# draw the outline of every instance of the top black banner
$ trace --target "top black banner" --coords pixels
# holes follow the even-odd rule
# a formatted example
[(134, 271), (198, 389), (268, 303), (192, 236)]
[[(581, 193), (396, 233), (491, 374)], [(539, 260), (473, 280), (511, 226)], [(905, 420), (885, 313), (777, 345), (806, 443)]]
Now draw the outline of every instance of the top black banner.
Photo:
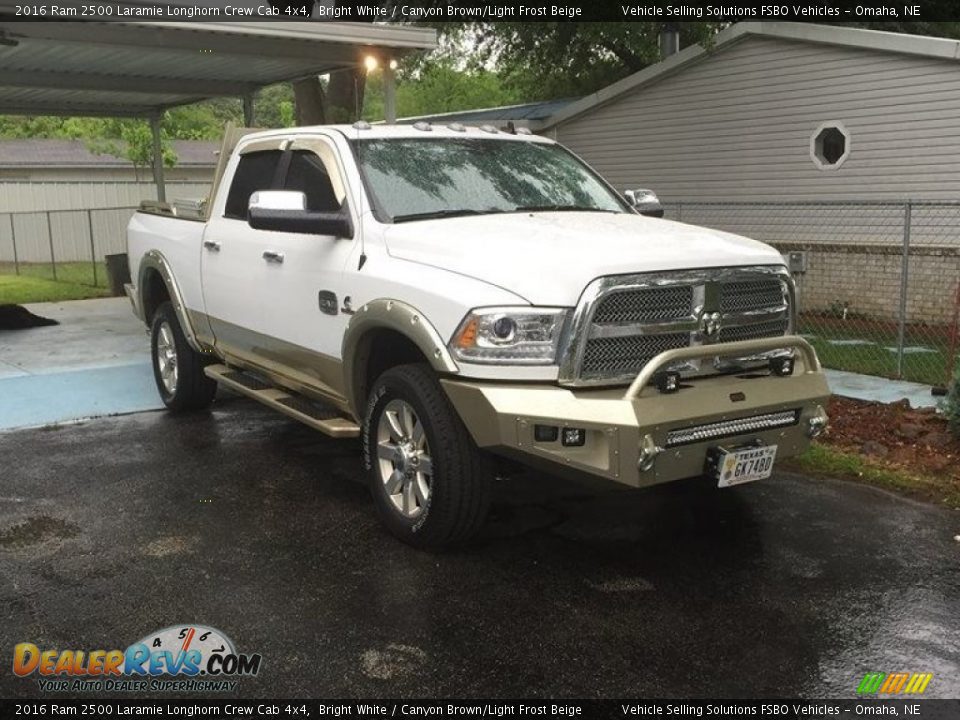
[(867, 4), (841, 0), (780, 4), (756, 2), (638, 2), (627, 0), (535, 0), (487, 2), (470, 0), (385, 0), (369, 2), (322, 0), (172, 0), (163, 3), (140, 0), (65, 2), (42, 0), (13, 3), (1, 0), (0, 11), (5, 20), (186, 21), (210, 22), (263, 21), (439, 22), (448, 21), (575, 22), (579, 21), (668, 22), (764, 20), (810, 22), (931, 22), (960, 20), (960, 0), (923, 0)]
[(612, 700), (554, 699), (506, 700), (486, 699), (408, 700), (396, 699), (270, 699), (248, 700), (232, 697), (193, 700), (174, 698), (133, 699), (111, 698), (84, 700), (62, 698), (15, 701), (0, 699), (0, 720), (33, 716), (84, 715), (103, 718), (123, 716), (253, 718), (408, 718), (451, 717), (532, 718), (594, 719), (689, 720), (720, 717), (729, 720), (759, 719), (784, 720), (843, 720), (847, 718), (881, 716), (913, 720), (956, 720), (960, 701), (920, 699), (892, 701), (862, 700), (650, 700), (624, 699)]

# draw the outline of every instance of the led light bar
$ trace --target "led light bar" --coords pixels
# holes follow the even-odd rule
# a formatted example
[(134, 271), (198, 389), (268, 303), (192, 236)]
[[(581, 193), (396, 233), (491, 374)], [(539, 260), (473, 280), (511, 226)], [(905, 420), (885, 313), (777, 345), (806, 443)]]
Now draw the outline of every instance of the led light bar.
[(719, 439), (759, 431), (795, 425), (798, 421), (799, 415), (798, 409), (752, 416), (743, 418), (700, 425), (669, 431), (664, 445), (668, 448), (715, 439)]

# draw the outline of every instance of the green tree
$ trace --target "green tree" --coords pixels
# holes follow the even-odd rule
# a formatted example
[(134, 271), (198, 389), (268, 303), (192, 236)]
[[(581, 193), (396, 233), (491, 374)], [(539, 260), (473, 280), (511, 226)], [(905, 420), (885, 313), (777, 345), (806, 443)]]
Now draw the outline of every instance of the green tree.
[[(396, 96), (398, 118), (520, 103), (524, 100), (516, 90), (506, 87), (497, 74), (484, 68), (457, 69), (450, 57), (441, 57), (414, 64), (412, 70), (405, 70), (402, 65), (398, 72)], [(382, 120), (384, 116), (383, 95), (383, 74), (379, 70), (368, 74), (362, 117), (370, 121)]]
[[(88, 125), (89, 129), (81, 138), (91, 151), (100, 154), (107, 154), (125, 158), (132, 163), (138, 175), (152, 167), (154, 160), (153, 136), (148, 123), (144, 121), (107, 119)], [(174, 167), (177, 161), (177, 157), (172, 147), (169, 133), (161, 129), (161, 151), (164, 167)]]
[(254, 105), (255, 113), (254, 123), (257, 127), (278, 128), (295, 126), (294, 95), (292, 85), (288, 83), (279, 83), (262, 89), (256, 96)]
[[(153, 166), (153, 139), (148, 123), (142, 120), (105, 118), (0, 116), (0, 137), (31, 138), (58, 138), (82, 140), (91, 152), (102, 154), (107, 153), (129, 160), (139, 172), (143, 168)], [(180, 137), (164, 127), (161, 137), (161, 146), (164, 164), (169, 167), (175, 165), (177, 159), (170, 142), (171, 138)], [(193, 138), (189, 131), (183, 131), (182, 137)]]
[[(495, 67), (506, 83), (526, 101), (583, 95), (596, 91), (659, 60), (659, 36), (663, 24), (655, 22), (555, 22), (534, 23), (499, 22), (448, 22), (426, 23), (436, 29), (449, 43), (471, 51), (467, 61), (474, 67)], [(682, 46), (708, 41), (724, 24), (709, 22), (678, 23)]]
[[(525, 101), (583, 95), (594, 92), (659, 61), (659, 36), (664, 24), (660, 22), (444, 22), (422, 23), (435, 28), (443, 40), (467, 53), (467, 64), (477, 67), (495, 68), (507, 85), (516, 90)], [(960, 38), (960, 22), (848, 22), (838, 24), (877, 30), (955, 38)], [(683, 22), (675, 24), (680, 33), (681, 48), (694, 44), (710, 44), (714, 35), (729, 24), (716, 22)], [(929, 0), (937, 6), (953, 11), (956, 0)], [(934, 10), (924, 5), (925, 12), (932, 14)]]

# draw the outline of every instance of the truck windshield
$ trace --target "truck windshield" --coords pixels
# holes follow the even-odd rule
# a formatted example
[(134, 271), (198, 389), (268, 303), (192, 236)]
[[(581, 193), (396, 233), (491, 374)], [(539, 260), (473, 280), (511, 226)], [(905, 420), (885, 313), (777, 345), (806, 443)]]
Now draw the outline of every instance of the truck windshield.
[(574, 156), (560, 146), (545, 143), (477, 138), (387, 138), (354, 141), (357, 157), (376, 206), (394, 222), (467, 215), (544, 210), (569, 210), (611, 212), (626, 212), (626, 206), (599, 178)]

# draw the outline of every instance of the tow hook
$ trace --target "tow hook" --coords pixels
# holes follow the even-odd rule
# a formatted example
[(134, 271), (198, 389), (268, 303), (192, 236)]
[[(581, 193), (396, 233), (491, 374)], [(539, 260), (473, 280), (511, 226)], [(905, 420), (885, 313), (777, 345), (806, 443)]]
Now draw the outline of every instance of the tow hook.
[(814, 414), (807, 420), (807, 435), (812, 439), (819, 437), (826, 430), (828, 422), (828, 417), (822, 406), (818, 405)]
[(646, 472), (652, 469), (655, 463), (657, 457), (664, 449), (657, 446), (653, 438), (650, 434), (646, 434), (642, 439), (640, 445), (638, 461), (638, 469), (642, 472)]

